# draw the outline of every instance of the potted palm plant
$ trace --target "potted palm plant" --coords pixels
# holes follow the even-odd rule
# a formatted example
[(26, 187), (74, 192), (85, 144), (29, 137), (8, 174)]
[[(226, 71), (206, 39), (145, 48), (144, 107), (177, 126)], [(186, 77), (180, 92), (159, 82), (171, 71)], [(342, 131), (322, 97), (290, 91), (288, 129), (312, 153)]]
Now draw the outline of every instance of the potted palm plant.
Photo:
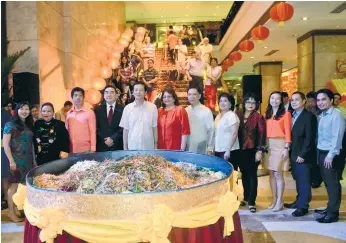
[[(7, 102), (8, 102), (9, 98), (10, 90), (11, 92), (12, 87), (9, 87), (9, 76), (13, 69), (17, 60), (27, 52), (31, 47), (27, 47), (27, 48), (5, 56), (1, 58), (1, 99), (2, 103)], [(9, 44), (11, 42), (7, 40), (6, 42), (7, 48)]]

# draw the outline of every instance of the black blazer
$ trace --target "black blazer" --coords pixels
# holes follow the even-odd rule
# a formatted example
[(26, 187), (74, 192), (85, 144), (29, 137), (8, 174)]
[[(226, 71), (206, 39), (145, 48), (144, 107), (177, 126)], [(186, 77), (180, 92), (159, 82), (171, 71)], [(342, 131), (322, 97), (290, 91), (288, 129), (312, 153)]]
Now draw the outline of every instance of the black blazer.
[[(99, 152), (119, 150), (123, 150), (123, 129), (119, 126), (123, 111), (124, 106), (120, 104), (115, 105), (112, 120), (110, 125), (108, 124), (107, 113), (107, 104), (102, 104), (95, 109), (96, 123), (97, 143), (96, 147), (96, 151)], [(108, 147), (104, 142), (104, 138), (111, 137), (115, 145)]]
[(304, 159), (304, 163), (317, 163), (316, 146), (317, 124), (317, 120), (316, 116), (312, 113), (304, 109), (299, 116), (295, 122), (292, 128), (292, 144), (290, 152), (290, 158), (292, 163), (296, 162), (298, 156)]

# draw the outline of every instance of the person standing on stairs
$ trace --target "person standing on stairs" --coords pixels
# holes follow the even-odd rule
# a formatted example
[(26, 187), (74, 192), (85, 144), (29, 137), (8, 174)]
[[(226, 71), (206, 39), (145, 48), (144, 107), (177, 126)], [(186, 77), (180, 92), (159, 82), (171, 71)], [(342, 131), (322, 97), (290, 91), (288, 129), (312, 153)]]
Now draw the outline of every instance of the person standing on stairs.
[(148, 101), (153, 102), (158, 93), (157, 88), (157, 83), (159, 75), (157, 70), (155, 69), (154, 68), (154, 61), (153, 59), (149, 59), (147, 62), (148, 69), (145, 70), (142, 75), (141, 79), (146, 86), (147, 88), (147, 97)]
[(178, 45), (176, 45), (175, 49), (177, 53), (176, 58), (176, 67), (178, 74), (178, 80), (180, 80), (180, 74), (183, 73), (184, 75), (184, 70), (186, 63), (186, 54), (188, 53), (187, 48), (187, 47), (180, 38), (178, 41)]
[(174, 61), (175, 57), (174, 52), (176, 45), (177, 47), (178, 42), (178, 38), (174, 33), (173, 31), (170, 31), (170, 33), (166, 40), (167, 44), (168, 42), (169, 49), (169, 53), (170, 59), (172, 63), (173, 65), (175, 61), (175, 59)]
[(148, 60), (150, 59), (154, 60), (155, 58), (155, 49), (154, 45), (150, 43), (150, 37), (146, 37), (145, 40), (145, 44), (143, 44), (141, 58), (142, 56), (143, 64), (143, 68), (144, 70), (148, 69)]
[(204, 104), (204, 90), (203, 77), (203, 73), (206, 68), (206, 64), (207, 64), (201, 57), (201, 50), (198, 48), (196, 48), (193, 54), (195, 56), (189, 60), (185, 68), (186, 74), (187, 77), (190, 82), (189, 84), (189, 88), (192, 87), (198, 87), (201, 91), (200, 103)]
[(210, 58), (213, 57), (213, 48), (211, 44), (209, 44), (209, 40), (206, 36), (206, 38), (204, 38), (202, 42), (198, 45), (202, 52), (202, 58), (205, 62), (209, 63), (210, 62)]
[(316, 146), (315, 142), (317, 133), (317, 119), (315, 115), (305, 109), (305, 105), (306, 99), (304, 94), (300, 92), (294, 92), (291, 97), (291, 105), (294, 110), (292, 114), (292, 144), (290, 152), (290, 159), (293, 179), (296, 181), (297, 196), (296, 201), (292, 203), (284, 204), (285, 208), (293, 208), (297, 209), (291, 215), (295, 217), (300, 217), (306, 215), (308, 212), (310, 202), (312, 197), (311, 188), (311, 168), (313, 163), (316, 163)]

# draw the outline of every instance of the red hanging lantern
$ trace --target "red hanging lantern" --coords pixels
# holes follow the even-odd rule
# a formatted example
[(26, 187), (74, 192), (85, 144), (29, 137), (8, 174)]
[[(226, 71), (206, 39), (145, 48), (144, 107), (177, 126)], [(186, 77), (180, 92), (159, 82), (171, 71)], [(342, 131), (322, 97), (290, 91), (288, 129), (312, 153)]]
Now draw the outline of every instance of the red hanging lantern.
[(234, 64), (234, 62), (232, 61), (233, 60), (227, 59), (223, 62), (223, 66), (228, 67), (226, 68), (233, 66)]
[(222, 67), (222, 71), (225, 72), (229, 71), (228, 70), (228, 67), (227, 67), (223, 65)]
[(272, 7), (270, 14), (271, 17), (274, 21), (279, 22), (279, 27), (283, 27), (285, 22), (289, 20), (293, 17), (294, 11), (294, 10), (293, 6), (285, 2), (282, 2)]
[(260, 25), (251, 30), (251, 34), (252, 38), (256, 40), (261, 44), (263, 41), (264, 40), (268, 38), (270, 32), (268, 28), (264, 26)]
[(235, 62), (240, 61), (242, 58), (242, 56), (240, 52), (236, 51), (235, 51), (231, 53), (230, 52), (229, 57), (230, 59)]
[(251, 52), (249, 51), (253, 50), (254, 46), (254, 43), (253, 42), (249, 40), (244, 40), (246, 41), (242, 41), (239, 45), (239, 49), (244, 52)]

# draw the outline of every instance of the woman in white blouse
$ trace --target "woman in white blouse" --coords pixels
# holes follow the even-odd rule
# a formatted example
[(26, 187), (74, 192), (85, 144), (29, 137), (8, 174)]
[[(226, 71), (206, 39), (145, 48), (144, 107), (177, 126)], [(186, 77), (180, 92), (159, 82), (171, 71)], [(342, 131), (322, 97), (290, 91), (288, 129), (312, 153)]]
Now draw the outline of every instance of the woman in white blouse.
[(239, 153), (240, 149), (238, 137), (238, 130), (240, 121), (237, 115), (233, 112), (235, 104), (235, 101), (233, 96), (227, 93), (222, 93), (219, 97), (219, 107), (221, 112), (216, 118), (214, 122), (215, 136), (215, 156), (222, 158), (231, 162), (235, 170), (237, 170), (239, 162)]

